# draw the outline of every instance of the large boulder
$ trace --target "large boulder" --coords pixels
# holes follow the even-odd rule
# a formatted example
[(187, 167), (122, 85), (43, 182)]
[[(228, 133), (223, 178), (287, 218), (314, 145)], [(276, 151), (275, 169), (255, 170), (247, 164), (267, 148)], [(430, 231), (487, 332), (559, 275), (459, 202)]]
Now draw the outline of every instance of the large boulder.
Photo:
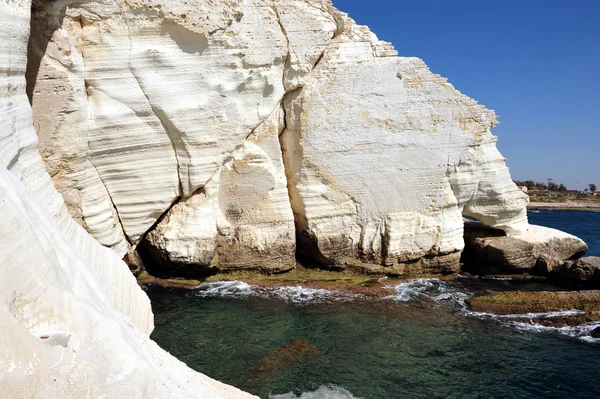
[(527, 231), (521, 234), (508, 236), (504, 231), (490, 228), (479, 222), (466, 222), (465, 227), (465, 249), (462, 256), (463, 268), (470, 273), (485, 274), (515, 274), (527, 272), (533, 272), (541, 274), (548, 274), (566, 261), (580, 259), (587, 252), (587, 245), (581, 239), (558, 230), (540, 226), (530, 225)]

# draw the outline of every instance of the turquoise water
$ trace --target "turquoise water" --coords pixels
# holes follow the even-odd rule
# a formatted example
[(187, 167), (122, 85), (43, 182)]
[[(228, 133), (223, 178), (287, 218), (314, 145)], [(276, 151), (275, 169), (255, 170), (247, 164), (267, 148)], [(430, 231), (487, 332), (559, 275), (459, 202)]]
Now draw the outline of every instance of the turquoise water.
[[(156, 328), (152, 336), (161, 346), (196, 370), (265, 398), (443, 398), (600, 397), (600, 345), (587, 336), (593, 326), (568, 329), (549, 329), (536, 326), (526, 317), (522, 323), (509, 322), (497, 317), (470, 313), (463, 305), (464, 298), (479, 292), (516, 289), (554, 289), (546, 285), (468, 279), (451, 282), (423, 279), (390, 288), (390, 298), (368, 299), (346, 294), (297, 287), (265, 289), (238, 283), (204, 285), (198, 292), (148, 288), (155, 314)], [(583, 215), (553, 211), (558, 214), (539, 213), (532, 216), (532, 222), (568, 230), (555, 224), (558, 219), (576, 230), (592, 218), (600, 222), (600, 214), (591, 213)]]

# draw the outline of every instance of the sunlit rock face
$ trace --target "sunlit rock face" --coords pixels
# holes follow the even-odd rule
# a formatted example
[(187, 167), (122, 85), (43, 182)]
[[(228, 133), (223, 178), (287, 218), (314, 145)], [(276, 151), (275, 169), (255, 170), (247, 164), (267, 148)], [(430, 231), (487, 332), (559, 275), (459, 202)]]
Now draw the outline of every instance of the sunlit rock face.
[(35, 2), (28, 74), (29, 93), (44, 160), (73, 217), (104, 245), (122, 255), (140, 243), (152, 261), (179, 270), (270, 269), (277, 272), (293, 266), (295, 243), (299, 242), (298, 255), (325, 265), (365, 267), (370, 270), (406, 274), (456, 271), (464, 244), (462, 214), (471, 215), (490, 225), (516, 235), (527, 230), (525, 205), (528, 198), (515, 187), (490, 131), (496, 122), (495, 114), (454, 89), (445, 79), (431, 73), (420, 59), (399, 57), (391, 45), (378, 40), (366, 27), (359, 26), (325, 0), (252, 0), (171, 2), (154, 0), (129, 1)]
[(27, 1), (0, 2), (0, 385), (2, 398), (247, 398), (251, 396), (193, 371), (161, 349), (147, 337), (153, 328), (153, 317), (149, 301), (115, 251), (102, 246), (71, 218), (60, 194), (56, 191), (40, 157), (29, 104), (25, 88), (25, 75), (31, 4)]
[[(31, 52), (40, 67), (32, 66), (29, 76), (35, 120), (45, 160), (58, 187), (66, 198), (72, 212), (100, 242), (124, 254), (128, 243), (136, 244), (178, 197), (188, 198), (214, 178), (232, 155), (246, 140), (279, 106), (284, 93), (284, 66), (288, 51), (287, 40), (281, 28), (273, 2), (264, 0), (179, 2), (165, 1), (118, 1), (55, 2), (37, 1)], [(274, 168), (281, 157), (275, 155)]]

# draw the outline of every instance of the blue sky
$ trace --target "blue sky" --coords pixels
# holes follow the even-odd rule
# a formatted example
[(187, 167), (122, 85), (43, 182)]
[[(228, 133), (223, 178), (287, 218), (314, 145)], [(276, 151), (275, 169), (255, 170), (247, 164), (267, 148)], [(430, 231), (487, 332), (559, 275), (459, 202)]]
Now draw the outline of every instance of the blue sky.
[(432, 71), (446, 77), (458, 89), (496, 112), (500, 117), (500, 123), (492, 132), (499, 137), (498, 147), (507, 160), (514, 179), (544, 181), (549, 177), (572, 188), (585, 188), (590, 183), (600, 184), (600, 0), (504, 0), (498, 1), (476, 0), (333, 0), (335, 6), (348, 14), (359, 23), (370, 26), (380, 39), (392, 42), (402, 56), (416, 56), (423, 59)]

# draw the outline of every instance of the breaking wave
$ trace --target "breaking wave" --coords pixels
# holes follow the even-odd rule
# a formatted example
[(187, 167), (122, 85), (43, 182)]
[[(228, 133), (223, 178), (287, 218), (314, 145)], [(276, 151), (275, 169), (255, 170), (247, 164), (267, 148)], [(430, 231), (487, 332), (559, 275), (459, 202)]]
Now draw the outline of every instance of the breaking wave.
[(199, 285), (194, 292), (194, 295), (202, 297), (214, 297), (237, 298), (250, 296), (255, 294), (253, 287), (246, 283), (238, 281), (222, 281), (220, 282), (203, 283)]
[(316, 391), (308, 392), (303, 393), (298, 396), (291, 392), (285, 394), (277, 395), (269, 395), (269, 399), (361, 399), (356, 397), (350, 392), (343, 388), (334, 385), (320, 386)]
[(516, 328), (520, 330), (532, 332), (554, 332), (574, 338), (576, 338), (589, 343), (600, 343), (600, 338), (593, 338), (590, 334), (595, 328), (600, 327), (600, 322), (588, 323), (570, 327), (558, 327), (544, 326), (534, 322), (530, 323), (512, 321), (507, 323), (510, 327)]
[(362, 295), (349, 294), (337, 291), (333, 291), (322, 289), (309, 288), (298, 286), (285, 286), (267, 291), (267, 294), (275, 298), (298, 304), (307, 302), (312, 303), (318, 302), (322, 303), (334, 301), (349, 301), (362, 298)]
[(396, 293), (390, 298), (396, 301), (403, 302), (417, 301), (426, 298), (438, 302), (451, 302), (465, 307), (464, 302), (470, 295), (457, 289), (446, 282), (438, 279), (428, 278), (430, 279), (422, 278), (420, 279), (413, 279), (408, 282), (399, 284), (395, 288)]
[(277, 299), (296, 304), (323, 303), (351, 301), (363, 298), (363, 295), (352, 294), (331, 290), (304, 287), (300, 286), (264, 287), (257, 286), (238, 281), (223, 281), (200, 284), (193, 293), (193, 295), (202, 297), (227, 298), (243, 298), (253, 296), (268, 299)]

